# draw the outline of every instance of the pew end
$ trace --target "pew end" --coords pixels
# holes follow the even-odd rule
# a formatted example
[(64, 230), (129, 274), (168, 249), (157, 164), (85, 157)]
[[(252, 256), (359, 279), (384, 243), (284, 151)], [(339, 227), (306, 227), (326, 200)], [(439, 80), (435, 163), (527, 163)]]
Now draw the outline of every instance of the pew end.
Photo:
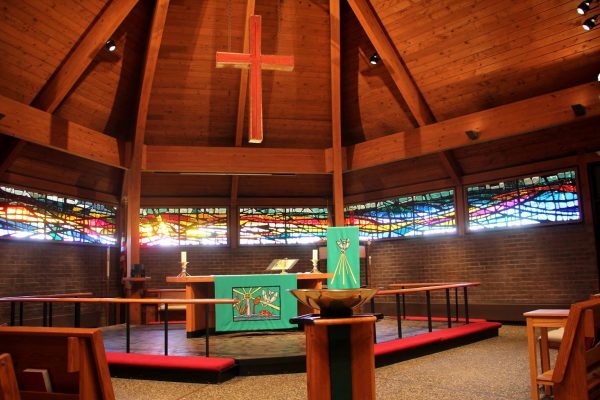
[[(100, 329), (69, 328), (7, 327), (0, 327), (0, 353), (10, 353), (13, 363), (21, 399), (62, 400), (88, 399), (97, 400), (114, 400), (114, 395)], [(51, 382), (52, 392), (26, 390), (26, 385), (24, 373), (24, 369), (35, 369), (46, 370)]]

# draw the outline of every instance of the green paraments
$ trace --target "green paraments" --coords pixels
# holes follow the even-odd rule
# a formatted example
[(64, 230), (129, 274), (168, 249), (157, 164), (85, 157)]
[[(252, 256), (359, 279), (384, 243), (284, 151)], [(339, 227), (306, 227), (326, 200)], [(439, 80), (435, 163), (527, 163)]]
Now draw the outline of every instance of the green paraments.
[(333, 274), (332, 278), (328, 279), (328, 288), (333, 289), (356, 288), (360, 287), (359, 231), (358, 227), (335, 227), (327, 229), (327, 271)]
[(234, 331), (257, 330), (288, 329), (296, 326), (289, 323), (289, 319), (297, 315), (297, 300), (289, 293), (289, 289), (297, 289), (296, 274), (289, 275), (245, 275), (215, 276), (215, 298), (233, 298), (237, 302), (233, 304), (224, 304), (216, 305), (216, 331)]

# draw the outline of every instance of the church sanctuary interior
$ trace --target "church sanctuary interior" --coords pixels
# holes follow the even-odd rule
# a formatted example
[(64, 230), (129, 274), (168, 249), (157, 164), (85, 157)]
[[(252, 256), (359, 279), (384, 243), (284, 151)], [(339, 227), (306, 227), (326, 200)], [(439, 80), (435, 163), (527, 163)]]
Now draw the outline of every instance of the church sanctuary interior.
[(147, 399), (344, 399), (600, 400), (600, 50), (600, 0), (1, 0), (0, 5), (0, 400)]

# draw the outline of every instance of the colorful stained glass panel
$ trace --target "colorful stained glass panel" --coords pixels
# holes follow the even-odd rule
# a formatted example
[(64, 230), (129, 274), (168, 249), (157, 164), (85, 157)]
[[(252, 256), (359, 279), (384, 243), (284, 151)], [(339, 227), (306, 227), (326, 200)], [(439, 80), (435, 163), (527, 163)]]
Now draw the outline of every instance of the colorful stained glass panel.
[(552, 174), (529, 177), (483, 185), (475, 186), (467, 188), (467, 199), (469, 211), (469, 230), (477, 230), (562, 222), (577, 221), (581, 219), (576, 182), (576, 172), (572, 170)]
[(453, 190), (398, 198), (381, 201), (349, 206), (345, 210), (346, 225), (358, 226), (361, 240), (419, 236), (433, 234), (456, 233), (456, 226)]
[(240, 208), (240, 243), (253, 245), (260, 244), (288, 244), (311, 243), (319, 241), (326, 236), (326, 231), (328, 224), (328, 213), (326, 208)]

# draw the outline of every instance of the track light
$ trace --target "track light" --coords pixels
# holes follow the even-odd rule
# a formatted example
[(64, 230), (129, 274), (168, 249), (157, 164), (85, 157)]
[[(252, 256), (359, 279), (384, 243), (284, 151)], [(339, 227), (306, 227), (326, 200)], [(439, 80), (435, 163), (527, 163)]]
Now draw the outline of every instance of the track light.
[(106, 41), (104, 46), (106, 50), (110, 52), (114, 52), (115, 51), (117, 47), (115, 41), (111, 39), (110, 39)]
[(370, 64), (375, 65), (377, 65), (381, 59), (379, 55), (376, 53), (375, 53), (371, 56), (370, 60)]
[(590, 6), (591, 0), (585, 0), (581, 2), (577, 8), (577, 10), (578, 14), (583, 15), (588, 11), (590, 10)]
[(592, 29), (596, 26), (598, 17), (600, 17), (600, 15), (597, 14), (585, 20), (582, 25), (583, 29), (588, 31)]
[(479, 137), (479, 132), (474, 130), (467, 130), (469, 131), (465, 131), (465, 133), (469, 139), (474, 140), (478, 139)]

